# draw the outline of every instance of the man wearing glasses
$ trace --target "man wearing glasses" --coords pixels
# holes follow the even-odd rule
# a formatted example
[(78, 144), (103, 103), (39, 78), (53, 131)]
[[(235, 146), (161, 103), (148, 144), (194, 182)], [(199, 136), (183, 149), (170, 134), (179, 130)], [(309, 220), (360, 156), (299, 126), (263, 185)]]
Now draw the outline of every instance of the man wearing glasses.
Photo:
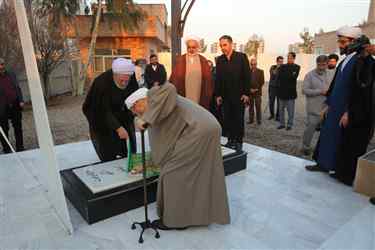
[[(9, 120), (11, 121), (14, 131), (16, 142), (16, 152), (24, 150), (23, 138), (22, 123), (22, 111), (24, 104), (22, 92), (20, 88), (15, 74), (5, 69), (5, 60), (0, 57), (0, 125), (4, 132), (7, 137), (9, 132)], [(0, 136), (0, 140), (3, 147), (3, 153), (10, 153), (11, 150), (5, 139), (1, 134)]]

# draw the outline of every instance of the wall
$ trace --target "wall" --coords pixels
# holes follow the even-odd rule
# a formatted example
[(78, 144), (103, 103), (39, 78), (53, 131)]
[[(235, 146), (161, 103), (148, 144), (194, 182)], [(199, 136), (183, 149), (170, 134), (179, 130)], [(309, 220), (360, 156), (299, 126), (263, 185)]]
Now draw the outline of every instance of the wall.
[[(301, 66), (301, 69), (298, 80), (303, 80), (306, 73), (310, 71), (315, 67), (315, 63), (316, 55), (297, 54), (296, 63)], [(275, 64), (276, 57), (280, 55), (272, 54), (259, 54), (258, 57), (258, 67), (264, 70), (266, 82), (269, 78), (269, 70), (272, 65)], [(166, 52), (158, 53), (160, 63), (164, 64), (166, 68), (168, 76), (170, 75), (171, 71), (171, 58), (170, 53)], [(214, 62), (214, 59), (218, 54), (205, 53), (204, 56), (208, 59)], [(286, 55), (281, 55), (285, 57), (284, 62), (286, 62)]]
[[(50, 87), (50, 96), (54, 96), (70, 92), (72, 91), (72, 75), (70, 69), (70, 64), (67, 62), (61, 65), (51, 74)], [(21, 88), (23, 92), (23, 95), (26, 102), (30, 101), (30, 93), (27, 82), (26, 74), (25, 72), (22, 73), (16, 74)]]

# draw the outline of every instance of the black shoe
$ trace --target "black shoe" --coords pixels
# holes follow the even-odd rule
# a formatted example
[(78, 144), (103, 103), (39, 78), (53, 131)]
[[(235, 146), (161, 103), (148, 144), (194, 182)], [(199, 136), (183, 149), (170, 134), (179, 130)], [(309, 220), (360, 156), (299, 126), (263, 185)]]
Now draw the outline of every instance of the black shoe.
[(151, 223), (155, 226), (160, 230), (168, 231), (171, 230), (186, 230), (188, 227), (175, 228), (169, 227), (165, 225), (164, 224), (161, 220), (162, 219), (158, 219), (154, 221)]
[(11, 149), (3, 149), (3, 153), (6, 154), (12, 153)]
[(288, 131), (292, 130), (292, 127), (288, 126), (287, 126), (286, 130)]
[(305, 168), (307, 171), (316, 172), (328, 172), (327, 170), (323, 169), (317, 164), (313, 165), (309, 165), (305, 166)]
[(286, 127), (282, 125), (280, 125), (280, 126), (276, 128), (279, 130), (284, 129)]
[(329, 172), (329, 177), (334, 178), (332, 179), (337, 179), (337, 175), (336, 172), (332, 171), (333, 172)]
[(272, 115), (267, 119), (270, 120), (274, 119), (274, 116)]
[(371, 199), (369, 200), (371, 204), (375, 205), (375, 197), (371, 197), (373, 198), (369, 198)]
[(239, 142), (235, 143), (235, 145), (234, 149), (237, 151), (242, 151), (243, 145), (242, 143), (237, 143)]
[(16, 151), (17, 152), (21, 152), (25, 150), (24, 147), (19, 147), (21, 148), (17, 148)]
[(235, 144), (235, 142), (231, 140), (228, 140), (228, 141), (224, 146), (228, 148), (234, 148)]

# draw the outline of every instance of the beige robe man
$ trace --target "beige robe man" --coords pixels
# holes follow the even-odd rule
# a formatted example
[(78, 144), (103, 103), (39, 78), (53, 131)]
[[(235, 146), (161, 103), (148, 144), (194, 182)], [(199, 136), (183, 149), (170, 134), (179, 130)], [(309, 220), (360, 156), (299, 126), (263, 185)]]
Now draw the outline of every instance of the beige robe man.
[(221, 128), (214, 116), (200, 106), (187, 99), (177, 95), (176, 88), (170, 82), (162, 86), (152, 88), (148, 93), (148, 110), (143, 114), (142, 119), (149, 124), (149, 131), (152, 161), (161, 167), (158, 185), (157, 200), (158, 214), (165, 225), (174, 228), (193, 226), (208, 225), (212, 223), (225, 224), (230, 223), (230, 218), (223, 163), (220, 142)]

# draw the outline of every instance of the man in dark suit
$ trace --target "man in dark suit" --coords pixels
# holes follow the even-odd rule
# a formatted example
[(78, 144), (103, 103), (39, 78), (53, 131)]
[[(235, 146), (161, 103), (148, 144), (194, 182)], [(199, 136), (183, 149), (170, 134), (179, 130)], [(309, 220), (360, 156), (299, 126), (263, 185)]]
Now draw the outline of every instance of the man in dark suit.
[[(15, 74), (5, 69), (5, 60), (0, 57), (0, 125), (4, 132), (7, 138), (9, 131), (9, 119), (11, 121), (14, 131), (16, 142), (16, 151), (23, 151), (24, 149), (23, 141), (22, 120), (22, 111), (24, 104), (22, 92), (20, 88)], [(11, 150), (6, 140), (0, 134), (0, 140), (3, 147), (3, 153), (10, 153)]]
[(238, 151), (242, 150), (242, 144), (244, 133), (244, 111), (245, 105), (249, 103), (250, 83), (251, 80), (249, 67), (249, 61), (246, 54), (240, 52), (234, 51), (232, 37), (225, 35), (219, 39), (221, 49), (223, 54), (217, 58), (216, 67), (215, 92), (216, 100), (218, 106), (223, 105), (224, 111), (224, 131), (228, 139), (228, 143), (226, 146), (234, 148)]
[(166, 79), (166, 71), (164, 66), (158, 62), (158, 58), (156, 54), (152, 54), (150, 57), (150, 64), (147, 65), (145, 71), (144, 76), (145, 74), (145, 79), (147, 88), (151, 88), (155, 85), (161, 85), (165, 83)]
[(279, 104), (280, 124), (278, 129), (282, 129), (285, 128), (285, 114), (284, 116), (285, 109), (287, 109), (288, 115), (288, 119), (287, 126), (286, 130), (291, 130), (293, 126), (295, 109), (295, 100), (297, 97), (297, 80), (300, 70), (300, 66), (294, 63), (295, 61), (296, 55), (293, 51), (288, 54), (287, 64), (282, 65), (279, 70), (278, 78), (279, 86), (278, 90), (278, 94), (280, 105)]
[[(277, 80), (278, 72), (280, 67), (283, 63), (284, 59), (282, 56), (278, 56), (276, 60), (276, 65), (272, 65), (270, 69), (269, 91), (269, 106), (270, 116), (267, 120), (271, 120), (275, 118), (276, 121), (279, 121), (279, 100), (277, 96), (277, 92), (279, 84), (278, 84)], [(275, 113), (275, 109), (274, 111), (275, 103), (276, 101), (276, 116)]]
[(250, 67), (251, 81), (250, 88), (249, 115), (249, 119), (248, 124), (252, 124), (254, 121), (254, 105), (256, 112), (257, 124), (260, 125), (262, 120), (261, 103), (262, 92), (262, 88), (265, 82), (264, 77), (264, 71), (258, 68), (257, 67), (257, 60), (256, 58), (252, 58), (250, 62)]

